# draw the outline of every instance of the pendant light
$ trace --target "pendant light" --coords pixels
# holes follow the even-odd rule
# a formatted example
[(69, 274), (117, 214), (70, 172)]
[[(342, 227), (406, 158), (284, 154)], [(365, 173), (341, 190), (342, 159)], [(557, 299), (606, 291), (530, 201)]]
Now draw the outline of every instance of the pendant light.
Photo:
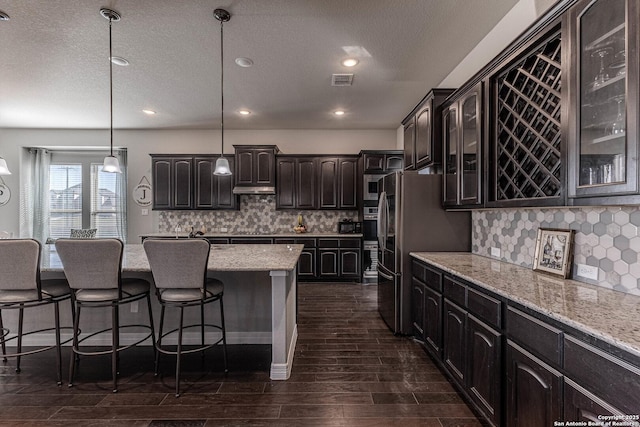
[[(0, 157), (0, 175), (11, 175), (11, 173), (8, 168), (6, 161), (4, 158)], [(5, 13), (1, 11), (0, 12), (0, 21), (7, 21), (9, 20), (9, 16)]]
[(214, 174), (223, 176), (232, 174), (228, 161), (224, 156), (224, 99), (223, 84), (224, 80), (223, 45), (223, 23), (229, 21), (231, 16), (229, 12), (223, 9), (215, 9), (213, 13), (215, 18), (220, 22), (220, 28), (221, 32), (220, 41), (220, 53), (221, 75), (220, 85), (221, 89), (221, 139), (222, 145), (221, 150), (221, 156), (217, 159)]
[(113, 154), (113, 82), (112, 84), (113, 77), (112, 68), (113, 70), (112, 53), (112, 21), (119, 21), (121, 17), (119, 13), (113, 10), (105, 8), (101, 8), (100, 13), (104, 18), (109, 20), (109, 74), (110, 96), (110, 155), (105, 157), (102, 172), (121, 173), (121, 171), (118, 159)]

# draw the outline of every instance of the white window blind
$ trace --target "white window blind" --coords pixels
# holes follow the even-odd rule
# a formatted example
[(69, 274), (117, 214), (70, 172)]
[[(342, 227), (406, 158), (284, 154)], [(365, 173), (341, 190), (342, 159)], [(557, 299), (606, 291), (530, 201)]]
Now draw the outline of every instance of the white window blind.
[(50, 166), (49, 182), (50, 206), (49, 229), (50, 235), (53, 239), (64, 237), (69, 237), (71, 228), (82, 229), (82, 199), (83, 193), (82, 168), (82, 164), (57, 164)]
[(120, 195), (116, 180), (119, 175), (112, 173), (107, 173), (102, 171), (103, 164), (91, 163), (91, 228), (97, 228), (97, 237), (118, 237), (118, 216), (122, 214), (123, 210), (119, 203), (123, 199)]

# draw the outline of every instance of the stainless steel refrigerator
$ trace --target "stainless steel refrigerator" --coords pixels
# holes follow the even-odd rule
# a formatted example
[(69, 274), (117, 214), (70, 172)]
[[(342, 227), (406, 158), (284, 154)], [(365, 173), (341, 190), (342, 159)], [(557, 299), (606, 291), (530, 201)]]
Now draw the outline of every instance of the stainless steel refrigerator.
[(382, 318), (395, 334), (412, 334), (411, 309), (411, 265), (410, 252), (431, 251), (448, 251), (453, 252), (470, 251), (471, 233), (471, 217), (469, 212), (445, 211), (442, 207), (442, 174), (423, 175), (413, 171), (400, 171), (381, 177), (378, 187), (378, 309)]

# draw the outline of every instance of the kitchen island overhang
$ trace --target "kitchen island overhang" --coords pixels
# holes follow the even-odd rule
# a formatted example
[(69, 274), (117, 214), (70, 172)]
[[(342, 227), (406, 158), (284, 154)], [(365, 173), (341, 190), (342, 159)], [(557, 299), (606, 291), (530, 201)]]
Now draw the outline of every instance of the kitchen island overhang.
[[(211, 245), (208, 266), (208, 276), (219, 278), (225, 283), (224, 298), (227, 335), (230, 342), (246, 344), (250, 343), (265, 344), (265, 336), (269, 334), (272, 353), (270, 375), (271, 380), (285, 380), (290, 377), (297, 338), (297, 295), (296, 266), (304, 245), (260, 244), (221, 245)], [(149, 264), (142, 244), (126, 244), (124, 250), (122, 268), (124, 277), (151, 277)], [(47, 245), (44, 250), (41, 267), (43, 277), (55, 277), (63, 274), (62, 265), (53, 245)]]

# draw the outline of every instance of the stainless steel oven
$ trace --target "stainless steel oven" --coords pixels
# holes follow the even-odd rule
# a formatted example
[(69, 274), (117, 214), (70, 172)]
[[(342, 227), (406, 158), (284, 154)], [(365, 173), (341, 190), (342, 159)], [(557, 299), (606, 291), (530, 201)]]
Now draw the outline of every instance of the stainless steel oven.
[(382, 176), (382, 175), (365, 174), (363, 177), (363, 199), (366, 201), (378, 201), (378, 182)]

